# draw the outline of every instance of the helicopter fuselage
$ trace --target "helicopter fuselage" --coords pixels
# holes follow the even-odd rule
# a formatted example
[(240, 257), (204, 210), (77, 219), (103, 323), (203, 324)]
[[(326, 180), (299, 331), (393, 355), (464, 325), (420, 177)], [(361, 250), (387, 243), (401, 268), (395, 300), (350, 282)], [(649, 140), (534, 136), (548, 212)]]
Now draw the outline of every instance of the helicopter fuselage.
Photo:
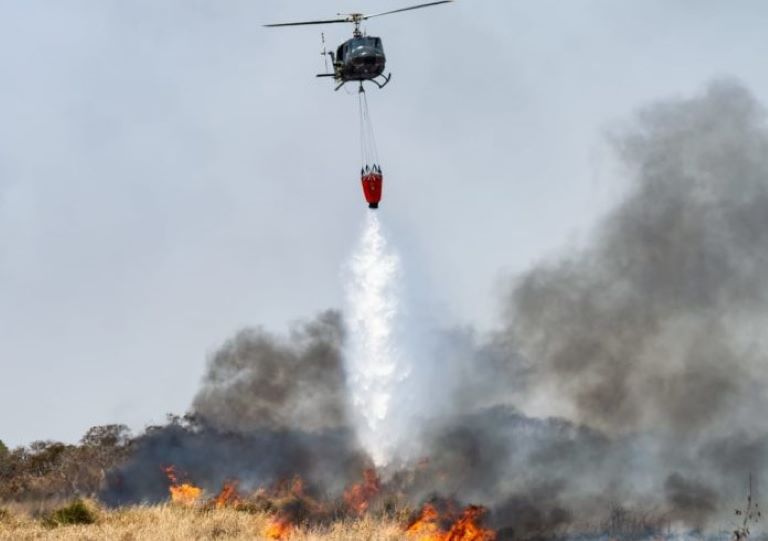
[(348, 81), (360, 81), (373, 79), (382, 75), (386, 64), (386, 58), (380, 38), (371, 36), (362, 36), (349, 39), (337, 48), (334, 64), (339, 78)]
[[(345, 83), (355, 81), (372, 81), (381, 88), (389, 82), (390, 76), (383, 76), (386, 65), (386, 60), (381, 37), (357, 35), (343, 43), (337, 48), (336, 53), (328, 53), (333, 61), (334, 72), (330, 74), (318, 74), (319, 77), (333, 76), (340, 84), (337, 89)], [(375, 80), (382, 76), (382, 83)]]

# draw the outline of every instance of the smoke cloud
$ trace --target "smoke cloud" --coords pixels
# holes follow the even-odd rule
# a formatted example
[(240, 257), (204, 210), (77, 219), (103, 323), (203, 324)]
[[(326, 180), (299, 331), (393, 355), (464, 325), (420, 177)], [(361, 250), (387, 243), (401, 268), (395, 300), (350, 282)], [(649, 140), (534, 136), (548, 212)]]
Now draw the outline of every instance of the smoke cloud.
[[(675, 521), (701, 528), (741, 503), (750, 472), (758, 486), (766, 481), (768, 446), (766, 344), (763, 330), (768, 319), (768, 137), (764, 111), (746, 89), (732, 81), (718, 81), (696, 97), (660, 102), (644, 109), (612, 139), (631, 184), (625, 199), (604, 218), (587, 247), (534, 267), (516, 279), (502, 300), (505, 314), (499, 331), (487, 340), (468, 329), (447, 332), (423, 331), (440, 344), (409, 370), (399, 362), (393, 319), (397, 306), (393, 282), (402, 275), (375, 222), (368, 223), (350, 291), (356, 296), (344, 318), (349, 335), (343, 336), (341, 315), (329, 311), (280, 339), (259, 329), (242, 331), (214, 354), (193, 407), (194, 424), (163, 427), (140, 438), (133, 461), (113, 474), (110, 494), (115, 502), (135, 499), (150, 485), (157, 494), (167, 485), (149, 465), (172, 462), (189, 471), (199, 483), (216, 485), (229, 475), (257, 484), (298, 473), (328, 492), (337, 493), (387, 444), (407, 442), (408, 448), (387, 449), (386, 483), (415, 503), (437, 497), (487, 505), (500, 539), (537, 539), (577, 526), (620, 536), (645, 533)], [(653, 510), (653, 515), (632, 514), (632, 510)], [(532, 404), (547, 415), (532, 416)], [(397, 434), (380, 430), (397, 425)]]
[[(575, 517), (606, 516), (612, 508), (657, 509), (666, 522), (677, 520), (698, 528), (715, 512), (729, 512), (744, 499), (748, 474), (765, 482), (768, 421), (757, 412), (766, 411), (766, 366), (764, 326), (768, 312), (768, 140), (763, 109), (740, 84), (719, 80), (698, 97), (659, 103), (641, 110), (632, 124), (612, 139), (632, 184), (626, 198), (603, 220), (587, 248), (534, 267), (516, 280), (506, 300), (504, 327), (489, 347), (494, 355), (477, 355), (470, 361), (501, 378), (514, 374), (518, 383), (508, 389), (506, 408), (467, 408), (465, 415), (442, 418), (426, 436), (424, 453), (434, 458), (434, 472), (451, 471), (453, 476), (439, 489), (446, 494), (466, 494), (491, 506), (500, 525), (528, 520), (536, 527), (556, 528), (566, 509)], [(543, 407), (553, 418), (533, 419), (512, 408)], [(504, 370), (499, 369), (499, 352), (507, 357)], [(547, 494), (530, 506), (532, 494)], [(488, 389), (496, 396), (499, 386), (489, 383)], [(624, 514), (613, 523), (627, 523)]]
[(259, 328), (242, 330), (212, 355), (200, 390), (193, 402), (191, 415), (160, 427), (152, 427), (133, 443), (135, 450), (130, 460), (109, 475), (102, 499), (111, 505), (164, 500), (168, 498), (168, 480), (162, 468), (170, 465), (210, 493), (215, 493), (227, 479), (238, 479), (245, 490), (268, 486), (297, 475), (306, 481), (310, 490), (335, 496), (371, 462), (359, 448), (356, 435), (349, 425), (345, 381), (341, 352), (343, 334), (339, 312), (328, 311), (308, 322), (296, 325), (287, 337), (275, 336)]
[(345, 381), (341, 352), (343, 334), (340, 314), (329, 310), (310, 322), (297, 326), (286, 339), (273, 336), (261, 329), (245, 329), (224, 344), (211, 358), (201, 389), (192, 404), (192, 409), (206, 425), (222, 430), (246, 433), (259, 429), (285, 429), (314, 431), (347, 426), (347, 409)]
[(633, 183), (631, 194), (604, 220), (590, 249), (526, 272), (510, 297), (507, 330), (528, 361), (531, 372), (530, 386), (554, 389), (577, 421), (612, 432), (663, 428), (688, 435), (716, 426), (743, 426), (757, 420), (748, 410), (765, 404), (753, 387), (765, 381), (760, 328), (766, 314), (768, 239), (768, 142), (762, 109), (744, 88), (732, 82), (717, 82), (698, 98), (656, 104), (639, 112), (636, 126), (614, 140)]

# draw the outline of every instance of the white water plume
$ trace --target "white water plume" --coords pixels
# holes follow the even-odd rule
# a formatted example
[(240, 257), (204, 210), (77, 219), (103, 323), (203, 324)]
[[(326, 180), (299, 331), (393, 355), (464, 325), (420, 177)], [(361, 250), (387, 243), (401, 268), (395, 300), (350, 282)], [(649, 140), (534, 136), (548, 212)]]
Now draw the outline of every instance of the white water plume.
[(399, 255), (388, 245), (376, 212), (369, 212), (362, 235), (348, 263), (346, 271), (346, 324), (348, 332), (346, 355), (347, 379), (360, 441), (378, 466), (390, 461), (393, 441), (391, 414), (394, 388), (404, 374), (401, 356), (395, 343), (397, 331), (396, 326), (400, 307), (397, 283), (401, 273)]

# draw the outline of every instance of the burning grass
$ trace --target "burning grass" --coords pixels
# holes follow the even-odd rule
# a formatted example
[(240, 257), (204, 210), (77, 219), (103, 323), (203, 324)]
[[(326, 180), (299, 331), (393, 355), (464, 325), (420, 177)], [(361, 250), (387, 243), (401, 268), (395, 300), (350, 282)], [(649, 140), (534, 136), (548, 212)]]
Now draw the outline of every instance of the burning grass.
[[(163, 469), (168, 480), (166, 502), (155, 505), (138, 505), (110, 508), (93, 499), (55, 500), (20, 503), (5, 503), (0, 509), (0, 540), (91, 539), (116, 539), (121, 541), (231, 539), (299, 541), (496, 541), (556, 539), (702, 539), (697, 534), (679, 537), (667, 527), (666, 531), (648, 517), (638, 521), (629, 511), (618, 508), (612, 510), (610, 522), (579, 530), (564, 530), (558, 533), (514, 531), (506, 526), (497, 532), (485, 525), (486, 508), (473, 505), (463, 506), (450, 499), (434, 498), (422, 506), (413, 508), (397, 498), (390, 483), (382, 481), (374, 470), (365, 470), (359, 482), (350, 484), (336, 499), (313, 496), (299, 477), (249, 491), (242, 489), (238, 480), (226, 480), (218, 490), (206, 490), (195, 485), (183, 472), (171, 467)], [(748, 526), (759, 518), (759, 510), (752, 500), (751, 485), (747, 507), (736, 511), (736, 515), (745, 517), (737, 531), (709, 539), (740, 541), (750, 534)]]
[(169, 489), (171, 502), (182, 505), (193, 505), (199, 502), (203, 493), (202, 489), (187, 482), (180, 482), (179, 477), (174, 466), (169, 466), (164, 469), (170, 483)]
[(171, 466), (163, 469), (168, 479), (168, 502), (158, 505), (142, 505), (107, 509), (94, 500), (78, 500), (40, 505), (18, 504), (3, 513), (0, 523), (0, 540), (51, 539), (115, 539), (127, 541), (156, 540), (233, 539), (303, 541), (382, 541), (397, 540), (420, 541), (496, 541), (495, 532), (480, 526), (484, 509), (473, 506), (462, 509), (443, 501), (425, 505), (421, 511), (381, 504), (382, 483), (375, 470), (365, 470), (361, 482), (351, 485), (337, 501), (322, 501), (308, 494), (302, 480), (296, 477), (266, 488), (244, 493), (236, 480), (226, 481), (218, 492), (208, 493), (188, 479), (184, 473)]
[(275, 540), (298, 539), (308, 533), (337, 531), (338, 526), (355, 529), (358, 523), (375, 524), (397, 524), (400, 538), (416, 541), (496, 541), (495, 531), (481, 527), (481, 522), (485, 511), (482, 507), (470, 506), (462, 510), (448, 501), (426, 504), (419, 513), (413, 513), (404, 506), (398, 511), (392, 501), (385, 505), (381, 505), (382, 482), (375, 469), (365, 469), (360, 482), (352, 484), (344, 491), (342, 499), (337, 501), (320, 501), (307, 494), (303, 480), (298, 476), (269, 488), (261, 488), (247, 495), (240, 494), (237, 480), (226, 481), (216, 495), (206, 498), (204, 490), (183, 478), (174, 466), (163, 468), (169, 482), (169, 498), (171, 505), (206, 511), (229, 509), (269, 517), (266, 523), (259, 531), (261, 537)]
[(417, 518), (409, 524), (405, 531), (409, 540), (415, 541), (496, 541), (496, 533), (481, 526), (481, 519), (485, 512), (484, 508), (477, 506), (468, 506), (459, 513), (453, 512), (441, 513), (434, 504), (429, 503), (425, 505)]

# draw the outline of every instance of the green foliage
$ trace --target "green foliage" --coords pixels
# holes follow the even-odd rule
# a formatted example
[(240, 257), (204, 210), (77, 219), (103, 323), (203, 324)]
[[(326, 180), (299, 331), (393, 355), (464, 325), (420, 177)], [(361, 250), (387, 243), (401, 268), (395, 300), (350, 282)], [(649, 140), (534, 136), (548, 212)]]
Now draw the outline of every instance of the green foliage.
[(9, 454), (9, 450), (2, 440), (0, 440), (0, 460)]
[(52, 527), (67, 525), (82, 524), (93, 524), (96, 519), (94, 514), (85, 504), (82, 500), (78, 499), (68, 505), (55, 510), (44, 519), (45, 524)]

